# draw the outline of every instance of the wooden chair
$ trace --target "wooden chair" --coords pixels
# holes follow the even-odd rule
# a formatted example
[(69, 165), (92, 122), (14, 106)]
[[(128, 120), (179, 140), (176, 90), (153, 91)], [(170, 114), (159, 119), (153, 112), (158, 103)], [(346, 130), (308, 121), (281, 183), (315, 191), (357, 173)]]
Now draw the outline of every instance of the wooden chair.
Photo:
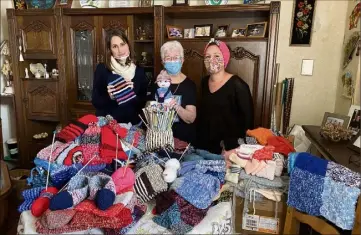
[[(308, 224), (314, 230), (321, 234), (328, 235), (332, 234), (333, 235), (339, 235), (340, 233), (336, 228), (321, 218), (302, 213), (298, 211), (292, 207), (288, 207), (285, 222), (284, 230), (283, 235), (299, 234), (299, 224), (301, 223)], [(359, 197), (356, 210), (355, 222), (354, 227), (351, 234), (360, 234), (361, 216), (360, 218), (361, 202), (361, 198)]]

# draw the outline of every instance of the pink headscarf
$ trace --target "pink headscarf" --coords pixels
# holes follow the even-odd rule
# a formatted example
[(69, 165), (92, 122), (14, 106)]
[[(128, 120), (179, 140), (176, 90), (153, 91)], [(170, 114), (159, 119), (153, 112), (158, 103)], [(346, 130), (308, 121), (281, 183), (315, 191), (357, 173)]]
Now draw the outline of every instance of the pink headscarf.
[(215, 43), (217, 45), (221, 52), (223, 56), (224, 64), (224, 68), (226, 68), (229, 62), (230, 58), (230, 52), (225, 42), (218, 40), (213, 39), (215, 38), (211, 38), (211, 39), (206, 46), (204, 50), (204, 54), (211, 43)]

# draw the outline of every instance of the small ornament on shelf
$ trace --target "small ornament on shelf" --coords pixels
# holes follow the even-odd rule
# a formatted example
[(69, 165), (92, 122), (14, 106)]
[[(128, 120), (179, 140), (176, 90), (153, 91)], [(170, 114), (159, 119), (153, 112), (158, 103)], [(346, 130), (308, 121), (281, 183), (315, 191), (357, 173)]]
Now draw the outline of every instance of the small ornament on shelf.
[(34, 75), (35, 75), (35, 78), (40, 79), (41, 77), (41, 73), (39, 69), (38, 71), (36, 71)]
[(142, 52), (141, 54), (142, 58), (140, 62), (141, 65), (147, 65), (148, 63), (147, 56), (147, 52)]
[(24, 60), (22, 53), (22, 46), (19, 46), (20, 55), (19, 56), (19, 61), (21, 62), (25, 61)]
[(25, 68), (25, 78), (29, 78), (28, 69), (29, 68)]
[(44, 64), (45, 72), (44, 73), (44, 77), (45, 79), (49, 79), (49, 77), (50, 77), (48, 72), (47, 71), (47, 64)]
[(52, 69), (51, 77), (53, 78), (57, 78), (59, 74), (58, 75), (58, 70), (54, 68), (55, 69)]

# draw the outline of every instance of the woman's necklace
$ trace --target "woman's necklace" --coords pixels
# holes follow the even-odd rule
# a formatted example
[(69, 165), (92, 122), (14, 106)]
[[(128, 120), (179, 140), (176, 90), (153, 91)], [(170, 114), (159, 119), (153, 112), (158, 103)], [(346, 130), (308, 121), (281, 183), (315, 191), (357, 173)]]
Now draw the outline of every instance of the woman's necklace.
[(174, 95), (175, 95), (179, 87), (180, 83), (179, 82), (173, 94)]

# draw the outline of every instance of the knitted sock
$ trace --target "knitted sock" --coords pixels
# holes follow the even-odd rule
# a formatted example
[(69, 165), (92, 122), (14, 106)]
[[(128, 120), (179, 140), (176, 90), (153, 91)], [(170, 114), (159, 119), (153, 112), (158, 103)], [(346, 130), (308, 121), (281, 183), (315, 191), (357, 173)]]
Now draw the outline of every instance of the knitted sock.
[(111, 85), (115, 87), (114, 91), (112, 93), (113, 97), (115, 98), (118, 103), (118, 105), (125, 103), (131, 100), (136, 97), (136, 95), (130, 85), (127, 85), (126, 82), (123, 77), (120, 76), (120, 77), (113, 81), (107, 84), (110, 85)]
[(78, 171), (78, 170), (76, 167), (70, 166), (61, 165), (60, 167), (50, 173), (50, 178), (52, 182), (55, 187), (60, 188), (64, 186)]
[(234, 153), (230, 155), (229, 158), (231, 161), (239, 166), (244, 168), (247, 164), (248, 160), (242, 159), (240, 158), (235, 154)]
[(61, 210), (65, 209), (70, 208), (78, 204), (82, 201), (87, 198), (88, 194), (89, 186), (89, 177), (85, 175), (80, 174), (70, 179), (67, 190), (59, 193), (54, 196), (50, 202), (50, 210)]
[(89, 189), (90, 189), (89, 198), (91, 200), (95, 200), (96, 205), (99, 209), (104, 210), (108, 209), (109, 207), (113, 205), (115, 198), (115, 192), (116, 192), (114, 183), (111, 177), (107, 175), (101, 173), (97, 173), (99, 174), (90, 178)]
[(58, 189), (54, 187), (48, 187), (48, 188), (43, 190), (40, 195), (34, 202), (31, 207), (31, 211), (34, 216), (37, 217), (41, 216), (49, 207), (50, 201), (53, 197), (58, 191)]

